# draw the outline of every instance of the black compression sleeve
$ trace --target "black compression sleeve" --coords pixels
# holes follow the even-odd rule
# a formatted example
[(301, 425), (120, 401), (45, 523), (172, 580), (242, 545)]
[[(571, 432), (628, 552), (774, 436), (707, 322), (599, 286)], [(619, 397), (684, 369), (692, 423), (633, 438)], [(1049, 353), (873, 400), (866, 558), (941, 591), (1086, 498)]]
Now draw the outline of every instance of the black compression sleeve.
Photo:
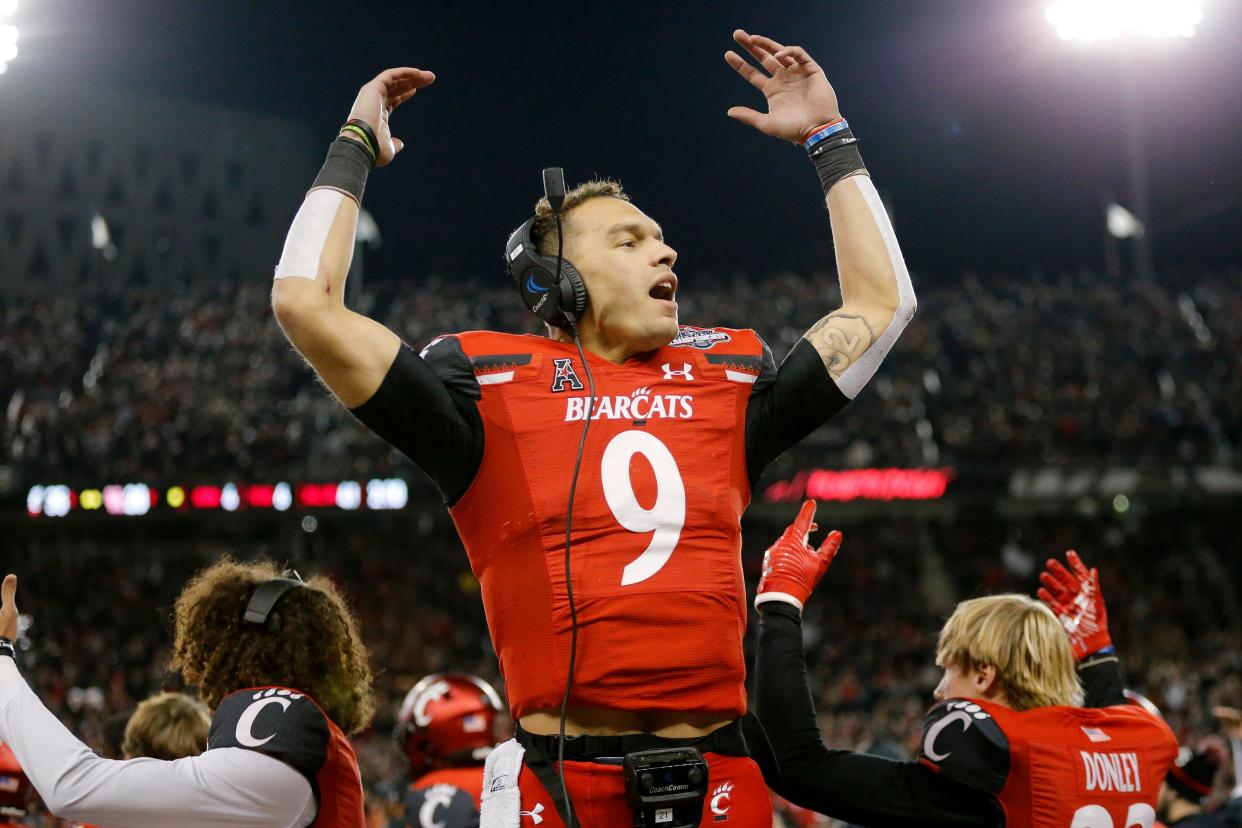
[[(445, 379), (408, 347), (402, 346), (382, 384), (371, 399), (352, 410), (353, 414), (379, 436), (403, 453), (432, 478), (449, 507), (456, 502), (474, 479), (482, 460), (484, 436), (482, 420), (477, 408), (477, 386), (464, 353), (460, 357), (461, 366), (440, 367)], [(476, 393), (471, 395), (471, 383)]]
[(776, 603), (762, 605), (755, 671), (756, 677), (755, 708), (776, 754), (780, 776), (766, 780), (773, 790), (795, 804), (845, 821), (872, 826), (907, 826), (912, 824), (939, 826), (994, 826), (1004, 823), (998, 801), (984, 792), (947, 779), (917, 762), (901, 762), (824, 746), (820, 732), (807, 679), (800, 614), (793, 606)]
[(1084, 707), (1095, 708), (1124, 704), (1128, 701), (1124, 694), (1124, 680), (1120, 662), (1117, 656), (1112, 654), (1097, 654), (1087, 657), (1078, 667), (1078, 674), (1084, 689)]
[(746, 448), (748, 477), (753, 485), (770, 462), (840, 411), (849, 401), (829, 374), (821, 356), (807, 340), (801, 338), (783, 361), (774, 381), (752, 395), (748, 405), (746, 419)]

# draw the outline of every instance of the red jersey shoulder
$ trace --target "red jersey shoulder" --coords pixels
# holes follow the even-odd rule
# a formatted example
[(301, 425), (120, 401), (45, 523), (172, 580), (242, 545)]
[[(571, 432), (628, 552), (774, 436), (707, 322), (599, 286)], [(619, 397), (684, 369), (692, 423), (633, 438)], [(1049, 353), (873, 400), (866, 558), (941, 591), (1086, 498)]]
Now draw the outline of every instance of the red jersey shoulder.
[(651, 361), (661, 365), (667, 375), (673, 369), (688, 370), (689, 361), (700, 365), (707, 376), (755, 385), (760, 388), (776, 377), (776, 367), (770, 348), (754, 330), (717, 327), (713, 328), (681, 326), (678, 335), (667, 345), (654, 354)]
[(544, 359), (553, 351), (564, 349), (545, 337), (484, 331), (470, 331), (436, 337), (419, 354), (442, 379), (469, 377), (479, 386), (500, 384), (528, 378), (537, 374)]
[(921, 764), (957, 782), (996, 795), (1004, 788), (1010, 769), (1010, 742), (1000, 725), (983, 705), (968, 699), (950, 699), (933, 708), (926, 717), (919, 760)]

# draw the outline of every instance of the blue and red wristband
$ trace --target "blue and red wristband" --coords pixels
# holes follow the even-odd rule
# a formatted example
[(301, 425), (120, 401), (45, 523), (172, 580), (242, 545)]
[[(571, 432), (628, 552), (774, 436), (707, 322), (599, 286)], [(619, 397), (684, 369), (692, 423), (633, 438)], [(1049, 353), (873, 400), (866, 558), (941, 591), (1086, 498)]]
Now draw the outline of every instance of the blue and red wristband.
[(808, 151), (812, 150), (816, 145), (830, 137), (850, 128), (844, 118), (838, 118), (818, 126), (808, 131), (802, 138), (800, 142), (801, 146)]

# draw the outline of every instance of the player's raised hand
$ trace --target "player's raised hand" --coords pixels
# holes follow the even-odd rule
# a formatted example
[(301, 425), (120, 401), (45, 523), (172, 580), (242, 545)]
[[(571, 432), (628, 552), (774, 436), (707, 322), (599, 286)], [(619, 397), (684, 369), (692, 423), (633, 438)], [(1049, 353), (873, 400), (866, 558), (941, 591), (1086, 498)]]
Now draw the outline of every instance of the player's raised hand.
[(831, 563), (840, 547), (843, 535), (838, 531), (831, 532), (817, 551), (808, 544), (808, 537), (817, 527), (813, 521), (816, 507), (814, 500), (806, 500), (802, 506), (797, 517), (781, 536), (765, 553), (761, 576), (755, 601), (756, 606), (771, 601), (779, 601), (792, 604), (801, 609)]
[(392, 137), (389, 125), (389, 118), (394, 109), (409, 99), (420, 89), (433, 83), (436, 79), (434, 73), (416, 68), (403, 67), (384, 70), (360, 89), (349, 115), (349, 119), (360, 119), (372, 127), (378, 140), (376, 167), (383, 166), (390, 162), (404, 147), (404, 142)]
[(808, 131), (840, 117), (837, 98), (822, 69), (801, 46), (785, 46), (769, 38), (739, 30), (734, 31), (734, 39), (763, 69), (757, 69), (733, 50), (725, 53), (726, 62), (766, 97), (768, 112), (762, 113), (748, 107), (735, 106), (728, 109), (728, 115), (766, 134), (799, 143)]
[(1075, 551), (1070, 550), (1065, 554), (1069, 569), (1053, 558), (1048, 559), (1039, 579), (1043, 585), (1037, 590), (1037, 597), (1052, 609), (1066, 631), (1074, 651), (1075, 658), (1081, 661), (1088, 655), (1111, 648), (1112, 644), (1108, 628), (1105, 603), (1099, 586), (1098, 570), (1094, 568), (1089, 570)]
[(17, 587), (17, 576), (13, 574), (8, 574), (0, 587), (0, 635), (12, 641), (16, 641), (19, 631), (19, 615), (15, 599)]

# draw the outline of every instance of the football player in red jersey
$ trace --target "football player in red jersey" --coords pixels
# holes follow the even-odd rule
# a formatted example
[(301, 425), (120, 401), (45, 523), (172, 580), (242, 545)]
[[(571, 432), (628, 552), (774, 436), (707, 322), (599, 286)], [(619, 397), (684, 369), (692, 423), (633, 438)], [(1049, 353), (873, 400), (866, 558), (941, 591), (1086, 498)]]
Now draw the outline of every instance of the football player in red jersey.
[(478, 824), (485, 758), (496, 745), (497, 718), (502, 709), (501, 699), (493, 687), (478, 676), (461, 673), (437, 673), (424, 677), (407, 693), (399, 710), (396, 732), (408, 760), (410, 785), (403, 802), (404, 819), (393, 823), (392, 828), (405, 826), (438, 825), (448, 828), (467, 828)]
[(243, 564), (223, 559), (200, 572), (184, 587), (176, 602), (172, 665), (214, 710), (205, 752), (171, 761), (149, 757), (115, 760), (99, 757), (69, 732), (31, 690), (18, 669), (13, 641), (17, 636), (16, 576), (6, 575), (0, 588), (0, 741), (8, 744), (49, 811), (63, 820), (129, 828), (160, 828), (174, 824), (183, 828), (364, 828), (363, 790), (355, 755), (346, 734), (360, 731), (372, 717), (371, 672), (355, 619), (331, 581), (321, 576), (308, 580), (280, 575), (271, 564)]
[(764, 342), (751, 330), (685, 326), (678, 321), (676, 255), (659, 224), (635, 206), (616, 182), (590, 182), (536, 206), (536, 215), (514, 233), (504, 251), (522, 298), (550, 326), (548, 338), (479, 331), (442, 336), (417, 354), (384, 326), (348, 309), (343, 300), (363, 186), (370, 169), (389, 164), (404, 145), (389, 132), (390, 112), (436, 80), (427, 70), (392, 68), (365, 85), (291, 227), (275, 276), (273, 311), (289, 339), (345, 407), (429, 474), (443, 494), (477, 576), (517, 729), (523, 760), (494, 778), (496, 802), (555, 828), (571, 806), (592, 826), (631, 825), (620, 756), (649, 749), (698, 748), (708, 759), (700, 816), (768, 828), (771, 804), (738, 722), (746, 710), (742, 640), (747, 623), (740, 559), (740, 519), (764, 466), (846, 405), (866, 384), (916, 309), (913, 291), (893, 230), (823, 71), (803, 49), (738, 30), (733, 38), (759, 66), (730, 50), (725, 62), (767, 98), (767, 113), (735, 106), (729, 117), (805, 149), (823, 185), (836, 252), (842, 304), (815, 323), (778, 368)]
[(1125, 701), (1096, 574), (1070, 552), (1071, 571), (1050, 560), (1042, 592), (1055, 609), (1022, 595), (998, 595), (962, 601), (941, 631), (936, 661), (945, 671), (925, 723), (919, 761), (901, 762), (824, 746), (808, 685), (801, 633), (801, 609), (841, 546), (841, 533), (832, 531), (818, 551), (806, 543), (813, 528), (814, 503), (807, 501), (794, 522), (766, 554), (756, 602), (762, 613), (756, 664), (756, 710), (772, 742), (780, 769), (769, 780), (774, 790), (791, 801), (833, 817), (865, 825), (961, 825), (1056, 828), (1152, 828), (1161, 785), (1177, 753), (1177, 743), (1163, 719)]

